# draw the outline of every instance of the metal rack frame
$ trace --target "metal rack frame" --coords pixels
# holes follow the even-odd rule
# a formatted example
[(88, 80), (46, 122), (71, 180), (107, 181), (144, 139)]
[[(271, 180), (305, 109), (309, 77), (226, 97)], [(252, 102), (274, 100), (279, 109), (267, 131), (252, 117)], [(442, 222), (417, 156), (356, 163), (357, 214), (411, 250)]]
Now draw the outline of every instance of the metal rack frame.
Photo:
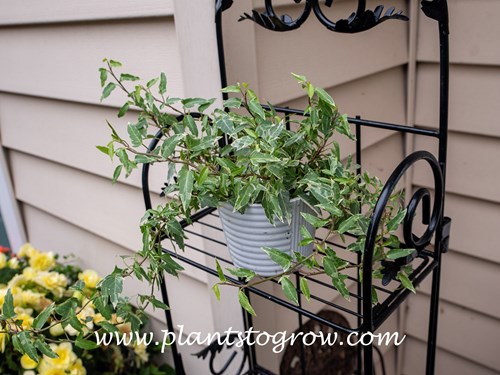
[[(375, 241), (380, 220), (390, 197), (400, 180), (411, 166), (420, 161), (426, 162), (432, 171), (434, 179), (432, 208), (430, 189), (419, 188), (409, 200), (403, 228), (405, 246), (417, 249), (417, 255), (385, 264), (387, 269), (397, 269), (413, 261), (415, 268), (410, 278), (416, 287), (432, 273), (432, 286), (429, 316), (426, 374), (434, 374), (441, 267), (441, 257), (448, 249), (451, 219), (444, 216), (444, 202), (448, 125), (448, 84), (449, 80), (448, 11), (446, 0), (421, 0), (422, 9), (426, 16), (438, 22), (440, 46), (440, 113), (438, 130), (432, 130), (398, 124), (381, 122), (358, 118), (349, 118), (349, 122), (356, 127), (356, 163), (361, 166), (361, 146), (362, 128), (370, 127), (438, 139), (439, 149), (437, 158), (427, 151), (416, 151), (405, 158), (392, 173), (382, 190), (369, 225), (363, 256), (358, 253), (357, 264), (363, 264), (362, 283), (357, 275), (348, 277), (357, 284), (357, 291), (350, 296), (357, 301), (355, 308), (348, 308), (329, 301), (316, 294), (311, 295), (311, 299), (356, 318), (358, 325), (354, 328), (329, 321), (319, 316), (303, 305), (299, 290), (299, 305), (294, 305), (283, 299), (255, 287), (245, 288), (248, 297), (258, 296), (297, 313), (299, 326), (302, 327), (304, 317), (315, 320), (324, 325), (345, 333), (356, 332), (360, 333), (375, 332), (411, 293), (406, 289), (374, 285), (372, 278), (372, 264)], [(265, 0), (265, 10), (262, 14), (254, 10), (251, 14), (245, 13), (240, 20), (249, 19), (270, 30), (283, 32), (298, 29), (312, 13), (330, 31), (345, 33), (356, 33), (370, 29), (389, 19), (407, 20), (407, 17), (391, 8), (383, 14), (383, 6), (377, 6), (374, 11), (366, 9), (366, 0), (358, 0), (357, 9), (349, 18), (333, 22), (322, 12), (319, 0), (295, 0), (296, 4), (303, 2), (303, 12), (295, 20), (286, 15), (277, 16), (271, 0)], [(212, 222), (218, 217), (215, 208), (206, 208), (191, 217), (193, 224), (180, 222), (188, 234), (204, 238), (208, 250), (212, 246), (226, 246), (223, 242), (202, 234), (191, 229), (189, 225), (202, 225), (209, 231), (221, 231), (220, 227)], [(222, 26), (222, 14), (233, 5), (233, 0), (215, 0), (216, 13), (215, 22), (217, 34), (222, 87), (227, 86)], [(246, 374), (273, 374), (258, 364), (254, 347), (244, 347), (244, 353), (238, 374), (247, 366)], [(357, 373), (372, 374), (374, 365), (373, 346), (358, 346)], [(203, 358), (210, 356), (209, 368), (212, 374), (224, 374), (235, 357), (234, 352), (222, 369), (214, 370), (214, 358), (223, 348), (214, 343), (198, 354)], [(176, 253), (173, 249), (164, 248), (172, 257), (215, 276), (217, 272), (215, 268), (194, 261), (188, 255)], [(149, 185), (149, 164), (145, 164), (142, 173), (142, 186), (146, 210), (151, 208)], [(420, 237), (413, 234), (412, 228), (416, 210), (421, 206), (426, 230)], [(175, 343), (171, 346), (177, 375), (185, 374), (181, 356)], [(187, 245), (188, 249), (229, 264), (230, 259), (222, 259), (209, 251)], [(315, 284), (317, 288), (325, 288), (335, 293), (333, 286), (313, 277), (308, 277), (309, 281)], [(302, 110), (275, 107), (281, 114), (302, 115)], [(372, 285), (384, 296), (373, 306), (371, 299)], [(252, 327), (252, 316), (242, 310), (245, 329)], [(169, 304), (166, 282), (162, 281), (161, 290), (164, 303)], [(168, 329), (173, 332), (174, 326), (170, 311), (165, 311)], [(154, 150), (160, 139), (158, 135), (148, 147)], [(326, 0), (323, 6), (332, 6), (334, 0)], [(240, 279), (228, 278), (232, 282), (241, 283)], [(434, 237), (434, 244), (431, 250), (429, 245)], [(302, 365), (302, 373), (306, 375), (306, 368)], [(332, 244), (342, 249), (342, 244)], [(302, 350), (302, 364), (304, 359)]]

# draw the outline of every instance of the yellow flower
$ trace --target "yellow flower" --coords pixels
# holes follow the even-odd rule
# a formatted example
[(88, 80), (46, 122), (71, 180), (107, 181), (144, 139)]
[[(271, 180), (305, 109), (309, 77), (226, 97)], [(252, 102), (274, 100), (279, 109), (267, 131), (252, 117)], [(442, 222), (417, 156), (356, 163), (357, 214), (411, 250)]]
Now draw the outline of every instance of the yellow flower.
[(19, 253), (17, 254), (21, 257), (25, 257), (30, 258), (34, 255), (39, 253), (39, 251), (34, 248), (31, 244), (27, 243), (21, 247)]
[(6, 333), (0, 333), (0, 352), (3, 353), (4, 353), (8, 339), (8, 334)]
[(27, 370), (31, 370), (37, 367), (38, 365), (38, 363), (32, 359), (26, 354), (24, 354), (21, 358), (20, 362), (22, 367)]
[(86, 325), (88, 329), (92, 329), (93, 327), (93, 319), (87, 322), (87, 318), (89, 317), (93, 318), (95, 314), (95, 310), (91, 307), (87, 305), (82, 310), (82, 311), (77, 314), (77, 316), (81, 323)]
[(36, 270), (31, 267), (26, 267), (23, 271), (22, 275), (26, 278), (26, 280), (30, 281), (35, 279), (38, 273)]
[(61, 297), (64, 291), (64, 289), (67, 285), (67, 279), (65, 275), (56, 272), (52, 272), (42, 271), (37, 274), (35, 281), (40, 285), (49, 290), (57, 297)]
[[(41, 375), (64, 374), (65, 372), (77, 358), (76, 354), (73, 352), (71, 343), (67, 342), (64, 342), (58, 345), (54, 344), (50, 344), (51, 349), (58, 355), (58, 358), (50, 358), (44, 355), (39, 367), (39, 372)], [(50, 372), (55, 369), (59, 369), (63, 372)]]
[(24, 312), (20, 313), (18, 313), (15, 319), (17, 320), (15, 321), (22, 320), (21, 325), (23, 329), (24, 330), (28, 330), (31, 328), (34, 318), (28, 314)]
[(49, 331), (51, 335), (56, 337), (61, 335), (65, 333), (64, 328), (63, 328), (61, 323), (59, 323), (50, 327)]
[(86, 287), (94, 289), (94, 287), (95, 289), (97, 284), (101, 279), (96, 271), (89, 269), (87, 269), (78, 275), (79, 279), (84, 281)]
[(86, 375), (86, 370), (82, 363), (81, 359), (77, 359), (75, 363), (70, 367), (70, 374), (73, 375)]
[(136, 363), (136, 366), (139, 367), (142, 363), (146, 363), (149, 359), (149, 353), (147, 352), (147, 348), (145, 344), (141, 342), (142, 343), (136, 343), (134, 349), (134, 351), (136, 355), (135, 359)]
[(37, 270), (43, 271), (47, 271), (51, 269), (55, 265), (56, 261), (52, 252), (44, 253), (40, 252), (36, 254), (35, 254), (30, 258), (29, 262), (30, 266)]
[(11, 257), (7, 263), (8, 267), (12, 269), (18, 269), (19, 267), (19, 262), (18, 258), (14, 257), (12, 259)]
[(39, 368), (39, 375), (67, 375), (66, 369), (62, 368), (54, 367), (43, 367), (43, 370), (41, 366), (41, 368)]
[(99, 324), (101, 322), (106, 320), (102, 314), (98, 313), (96, 313), (93, 318), (93, 320), (95, 324)]
[(7, 258), (5, 254), (4, 253), (0, 253), (0, 269), (4, 268), (7, 264)]

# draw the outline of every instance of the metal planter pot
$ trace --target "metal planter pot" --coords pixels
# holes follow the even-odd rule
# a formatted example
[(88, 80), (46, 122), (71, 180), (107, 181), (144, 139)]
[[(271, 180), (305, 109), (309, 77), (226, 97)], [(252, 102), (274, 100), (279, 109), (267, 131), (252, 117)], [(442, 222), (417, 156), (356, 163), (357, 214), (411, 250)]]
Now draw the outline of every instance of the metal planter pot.
[(290, 202), (292, 211), (292, 220), (290, 224), (284, 223), (276, 220), (274, 226), (269, 222), (261, 204), (251, 204), (243, 214), (233, 211), (233, 207), (228, 204), (222, 205), (219, 209), (220, 218), (228, 249), (235, 266), (252, 270), (261, 276), (273, 276), (283, 272), (282, 268), (277, 264), (263, 251), (261, 247), (272, 247), (280, 250), (292, 256), (294, 250), (305, 256), (312, 254), (313, 244), (304, 247), (298, 245), (302, 239), (300, 232), (300, 227), (305, 226), (312, 235), (316, 229), (304, 220), (300, 212), (314, 214), (313, 210), (300, 199), (294, 199)]

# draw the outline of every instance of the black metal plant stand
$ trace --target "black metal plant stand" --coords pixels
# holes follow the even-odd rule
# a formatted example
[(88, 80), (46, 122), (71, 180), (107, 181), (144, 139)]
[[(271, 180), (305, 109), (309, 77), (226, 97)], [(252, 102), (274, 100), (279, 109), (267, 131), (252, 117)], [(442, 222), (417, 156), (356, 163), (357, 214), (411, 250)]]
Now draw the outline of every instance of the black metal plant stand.
[[(448, 121), (448, 83), (449, 79), (448, 28), (448, 9), (446, 0), (421, 0), (424, 14), (438, 22), (440, 46), (440, 109), (439, 130), (433, 130), (355, 118), (348, 119), (357, 129), (356, 151), (357, 163), (361, 166), (361, 142), (362, 128), (371, 127), (438, 139), (439, 149), (437, 157), (426, 151), (417, 151), (406, 157), (394, 171), (383, 188), (370, 223), (363, 255), (358, 254), (358, 264), (363, 264), (362, 283), (357, 276), (348, 278), (357, 283), (357, 292), (350, 294), (357, 301), (355, 308), (347, 308), (320, 297), (321, 293), (311, 295), (311, 299), (318, 301), (331, 308), (356, 318), (357, 326), (353, 328), (346, 324), (331, 321), (311, 311), (301, 303), (300, 289), (298, 306), (255, 287), (245, 288), (248, 298), (255, 296), (260, 297), (297, 313), (300, 329), (304, 325), (303, 319), (308, 318), (341, 332), (348, 333), (354, 332), (363, 333), (376, 331), (410, 294), (408, 290), (384, 285), (380, 286), (372, 284), (372, 264), (374, 245), (379, 223), (390, 196), (407, 170), (419, 161), (427, 163), (433, 173), (434, 181), (433, 203), (431, 208), (431, 194), (428, 188), (420, 188), (412, 196), (407, 207), (407, 214), (403, 224), (404, 240), (407, 247), (415, 248), (417, 255), (400, 260), (384, 264), (389, 281), (392, 273), (411, 261), (415, 268), (410, 278), (416, 288), (428, 275), (432, 274), (432, 285), (428, 334), (426, 374), (434, 374), (440, 281), (441, 257), (448, 249), (451, 219), (444, 217), (444, 203)], [(320, 7), (331, 7), (334, 0), (325, 0), (322, 6), (318, 0), (293, 0), (303, 5), (303, 12), (295, 20), (287, 15), (276, 15), (272, 0), (265, 0), (265, 12), (252, 11), (241, 16), (241, 20), (249, 19), (270, 30), (283, 32), (298, 29), (312, 13), (328, 30), (344, 33), (356, 33), (370, 29), (387, 20), (396, 19), (405, 21), (409, 18), (391, 8), (385, 11), (383, 6), (376, 7), (373, 11), (366, 9), (366, 0), (358, 0), (357, 10), (348, 18), (334, 22), (327, 18)], [(222, 86), (227, 86), (222, 30), (222, 14), (233, 5), (233, 0), (216, 0), (216, 25)], [(246, 367), (246, 374), (273, 374), (260, 365), (253, 347), (245, 347), (236, 371), (240, 375)], [(236, 357), (234, 351), (222, 369), (214, 369), (214, 359), (220, 351), (235, 349), (222, 347), (214, 343), (198, 354), (204, 358), (209, 356), (209, 371), (213, 374), (224, 374)], [(372, 374), (374, 369), (373, 346), (358, 346), (357, 373)], [(192, 215), (192, 222), (214, 231), (221, 231), (220, 227), (212, 223), (217, 214), (216, 210), (209, 208)], [(183, 262), (217, 277), (216, 268), (198, 263), (186, 255), (177, 253), (165, 247), (164, 250)], [(186, 222), (181, 222), (186, 232), (193, 236), (200, 236), (205, 240), (206, 248), (225, 246), (223, 242), (193, 231)], [(412, 228), (416, 211), (420, 206), (423, 210), (423, 220), (427, 230), (419, 237), (414, 234)], [(143, 170), (143, 190), (146, 208), (151, 208), (148, 178), (149, 174), (149, 164), (145, 164)], [(174, 342), (172, 349), (176, 373), (180, 375), (185, 374), (182, 359)], [(336, 292), (332, 286), (314, 277), (308, 277), (317, 289), (326, 289), (332, 294)], [(189, 249), (215, 259), (215, 255), (209, 251), (186, 245)], [(301, 110), (285, 108), (274, 108), (285, 114), (302, 114)], [(169, 331), (174, 332), (174, 325), (170, 311), (165, 311)], [(252, 326), (252, 317), (243, 310), (245, 330)], [(371, 294), (374, 286), (381, 297), (376, 305), (372, 305)], [(164, 303), (169, 304), (165, 280), (161, 286)], [(301, 349), (302, 374), (308, 374), (304, 362), (304, 350)], [(158, 137), (150, 144), (150, 149), (156, 148)], [(231, 260), (218, 258), (219, 262), (231, 264)], [(238, 284), (239, 280), (227, 278)], [(434, 237), (434, 244), (431, 250), (430, 245)]]

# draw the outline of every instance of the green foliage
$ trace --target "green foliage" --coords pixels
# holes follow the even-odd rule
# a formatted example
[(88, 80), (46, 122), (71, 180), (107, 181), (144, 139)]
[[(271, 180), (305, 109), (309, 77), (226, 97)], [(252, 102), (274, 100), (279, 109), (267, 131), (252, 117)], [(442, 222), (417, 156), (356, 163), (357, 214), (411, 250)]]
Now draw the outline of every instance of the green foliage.
[[(160, 243), (165, 238), (169, 239), (176, 249), (184, 249), (185, 234), (178, 223), (182, 218), (190, 222), (190, 214), (204, 207), (216, 207), (227, 202), (242, 214), (250, 204), (261, 203), (270, 222), (291, 220), (289, 201), (298, 197), (316, 210), (316, 215), (303, 214), (305, 220), (316, 228), (325, 228), (329, 236), (338, 235), (343, 240), (352, 235), (357, 238), (345, 245), (353, 252), (362, 252), (371, 215), (382, 187), (380, 180), (365, 173), (360, 175), (350, 156), (344, 159), (340, 152), (339, 140), (350, 141), (354, 140), (346, 115), (340, 113), (332, 97), (323, 89), (314, 86), (303, 76), (293, 75), (307, 95), (308, 104), (302, 116), (279, 115), (272, 106), (265, 108), (255, 93), (243, 82), (221, 90), (232, 95), (220, 108), (213, 108), (214, 99), (170, 97), (167, 88), (167, 79), (164, 73), (143, 85), (138, 77), (132, 74), (114, 72), (121, 64), (109, 60), (106, 67), (99, 69), (103, 98), (107, 98), (116, 87), (126, 95), (126, 102), (119, 112), (120, 118), (131, 108), (137, 109), (137, 120), (128, 123), (126, 136), (121, 136), (111, 125), (111, 141), (98, 149), (111, 157), (116, 156), (119, 163), (113, 177), (114, 182), (124, 169), (127, 176), (144, 163), (164, 163), (168, 172), (164, 203), (146, 212), (141, 223), (143, 248), (122, 273), (146, 279), (155, 287), (164, 270), (176, 276), (181, 268), (172, 258), (164, 255)], [(312, 274), (326, 273), (339, 293), (348, 300), (345, 270), (359, 265), (349, 265), (302, 227), (302, 246), (315, 243), (313, 256), (304, 257), (299, 254), (293, 257), (273, 248), (262, 249), (284, 270), (278, 277), (287, 298), (297, 304), (297, 289), (287, 276), (305, 266)], [(380, 261), (399, 258), (411, 254), (412, 249), (402, 249), (395, 233), (407, 213), (398, 204), (399, 196), (395, 195), (383, 216), (376, 242), (374, 275), (381, 272)], [(267, 279), (254, 280), (256, 274), (246, 269), (227, 269), (232, 275), (244, 280), (247, 285), (255, 285)], [(240, 285), (228, 280), (217, 262), (218, 281), (213, 291), (220, 298), (219, 285)], [(240, 288), (239, 303), (250, 313), (255, 313)], [(146, 146), (159, 130), (164, 136), (151, 151)], [(309, 299), (310, 293), (306, 278), (301, 278), (298, 289)], [(409, 279), (399, 275), (403, 287), (413, 289)], [(222, 148), (219, 143), (222, 138), (227, 141)]]

